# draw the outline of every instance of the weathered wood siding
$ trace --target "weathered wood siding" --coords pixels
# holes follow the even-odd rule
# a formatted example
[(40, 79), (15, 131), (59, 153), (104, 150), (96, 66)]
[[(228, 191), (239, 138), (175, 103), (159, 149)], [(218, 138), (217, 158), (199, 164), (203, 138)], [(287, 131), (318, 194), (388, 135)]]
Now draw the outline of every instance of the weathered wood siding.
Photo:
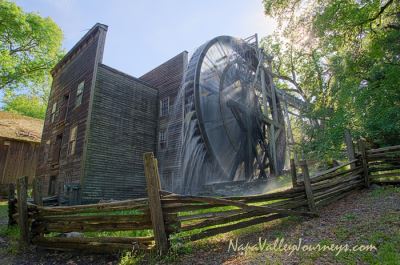
[[(80, 181), (82, 164), (82, 158), (84, 154), (87, 120), (89, 112), (90, 104), (92, 82), (95, 74), (98, 62), (101, 62), (107, 28), (106, 25), (96, 24), (74, 47), (59, 63), (52, 71), (53, 79), (52, 87), (47, 110), (41, 144), (41, 153), (38, 164), (37, 175), (44, 177), (46, 187), (48, 186), (50, 176), (56, 176), (57, 181), (65, 183), (77, 183)], [(78, 125), (77, 135), (76, 150), (75, 155), (68, 155), (68, 145), (71, 127)], [(75, 107), (76, 94), (78, 86), (84, 80), (84, 86), (82, 102), (78, 107)], [(62, 136), (59, 159), (55, 159), (54, 152), (56, 141), (58, 135)], [(57, 113), (55, 121), (51, 123), (51, 115), (52, 107), (55, 102), (57, 103)], [(50, 140), (50, 146), (45, 145)], [(43, 193), (46, 193), (48, 188), (45, 188)], [(48, 155), (45, 154), (47, 149)]]
[(177, 169), (179, 166), (178, 154), (181, 142), (182, 133), (182, 104), (176, 101), (179, 92), (188, 60), (188, 53), (184, 51), (166, 62), (140, 77), (140, 79), (150, 84), (158, 89), (159, 93), (159, 100), (157, 101), (158, 111), (160, 108), (160, 100), (169, 97), (169, 115), (160, 117), (158, 114), (159, 124), (157, 134), (157, 143), (159, 143), (159, 131), (167, 131), (167, 147), (163, 149), (157, 144), (156, 154), (159, 161), (159, 167), (161, 178), (161, 182), (163, 189), (172, 190), (182, 185), (179, 177), (177, 174)]
[(122, 199), (146, 196), (145, 186), (146, 186), (143, 163), (143, 152), (154, 152), (156, 143), (157, 111), (157, 104), (158, 94), (157, 90), (144, 82), (101, 64), (98, 69), (94, 94), (88, 139), (87, 154), (85, 164), (85, 172), (82, 185), (82, 198), (84, 202), (102, 199)]
[(37, 163), (39, 144), (34, 142), (17, 141), (12, 139), (0, 138), (0, 184), (4, 184), (15, 183), (18, 178), (24, 176), (29, 176), (29, 182), (31, 182), (35, 174)]

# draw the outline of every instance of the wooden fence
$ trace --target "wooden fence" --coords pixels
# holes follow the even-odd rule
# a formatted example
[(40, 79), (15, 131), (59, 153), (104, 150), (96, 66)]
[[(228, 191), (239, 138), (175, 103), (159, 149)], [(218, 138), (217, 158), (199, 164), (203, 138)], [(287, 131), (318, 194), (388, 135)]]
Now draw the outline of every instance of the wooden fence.
[[(27, 202), (27, 178), (18, 179), (18, 199), (9, 196), (10, 214), (10, 223), (17, 221), (21, 231), (21, 243), (26, 244), (34, 244), (46, 248), (87, 250), (93, 252), (115, 251), (125, 249), (157, 250), (158, 254), (164, 255), (169, 249), (171, 240), (194, 241), (227, 232), (289, 216), (317, 216), (320, 208), (342, 198), (354, 190), (370, 186), (370, 183), (400, 183), (400, 145), (378, 149), (366, 150), (364, 142), (359, 142), (359, 153), (354, 155), (354, 159), (346, 163), (316, 174), (310, 177), (306, 161), (300, 161), (297, 166), (291, 159), (292, 188), (282, 191), (258, 195), (217, 198), (216, 197), (188, 196), (171, 193), (160, 189), (157, 161), (150, 152), (144, 156), (148, 198), (86, 205), (48, 207)], [(151, 230), (153, 235), (144, 237), (86, 237), (78, 237), (74, 238), (58, 237), (56, 233), (82, 232), (131, 231), (135, 230)], [(301, 172), (303, 180), (299, 181), (297, 175)]]

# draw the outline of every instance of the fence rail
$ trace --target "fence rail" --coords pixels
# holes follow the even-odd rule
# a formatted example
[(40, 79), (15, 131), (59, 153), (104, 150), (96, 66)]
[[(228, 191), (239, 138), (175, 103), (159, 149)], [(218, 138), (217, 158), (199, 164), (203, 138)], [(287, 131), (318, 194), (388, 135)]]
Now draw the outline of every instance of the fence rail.
[[(15, 188), (10, 184), (9, 193), (9, 225), (18, 223), (21, 231), (21, 243), (37, 245), (41, 247), (55, 249), (74, 249), (94, 252), (115, 251), (126, 249), (155, 250), (162, 255), (168, 251), (172, 235), (185, 241), (194, 241), (235, 230), (289, 216), (317, 216), (320, 208), (340, 199), (356, 189), (367, 187), (372, 183), (389, 184), (400, 184), (400, 145), (376, 149), (366, 150), (364, 142), (359, 142), (359, 151), (351, 161), (310, 176), (306, 161), (300, 161), (298, 167), (291, 159), (292, 188), (278, 192), (247, 196), (233, 196), (220, 198), (199, 196), (186, 196), (161, 190), (157, 161), (150, 152), (144, 155), (148, 198), (105, 203), (71, 206), (43, 206), (35, 199), (35, 204), (27, 202), (27, 185), (26, 178), (19, 179), (17, 184), (18, 198), (15, 198)], [(74, 232), (82, 233), (116, 231), (152, 231), (153, 235), (144, 237), (79, 237), (73, 238), (59, 237), (55, 234)], [(304, 179), (299, 181), (297, 177), (300, 168)]]

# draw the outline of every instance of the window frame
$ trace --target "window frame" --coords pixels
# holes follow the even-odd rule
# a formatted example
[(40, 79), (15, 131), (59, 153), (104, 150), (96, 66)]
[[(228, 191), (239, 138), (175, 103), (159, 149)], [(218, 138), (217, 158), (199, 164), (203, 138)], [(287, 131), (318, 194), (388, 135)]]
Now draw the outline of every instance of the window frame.
[(53, 175), (49, 177), (49, 182), (48, 193), (50, 196), (55, 195), (56, 191), (57, 176)]
[(69, 136), (68, 145), (68, 153), (67, 151), (68, 156), (73, 156), (76, 152), (77, 132), (78, 134), (78, 125), (75, 125), (71, 127)]
[(158, 135), (159, 139), (158, 141), (159, 149), (161, 150), (165, 150), (167, 147), (167, 134), (166, 130), (160, 130), (159, 133), (159, 137)]
[(50, 123), (54, 123), (56, 121), (57, 107), (57, 102), (54, 102), (51, 109), (50, 118)]
[(49, 161), (49, 157), (51, 146), (51, 141), (50, 139), (46, 141), (44, 146), (43, 155), (43, 159), (44, 163), (47, 163)]
[[(160, 107), (159, 112), (160, 110), (160, 115), (158, 116), (163, 117), (168, 116), (169, 112), (169, 109), (170, 101), (169, 97), (166, 97), (160, 100)], [(163, 104), (166, 102), (166, 105)]]
[(82, 104), (83, 95), (85, 87), (85, 81), (81, 81), (78, 85), (75, 98), (75, 108), (76, 108)]

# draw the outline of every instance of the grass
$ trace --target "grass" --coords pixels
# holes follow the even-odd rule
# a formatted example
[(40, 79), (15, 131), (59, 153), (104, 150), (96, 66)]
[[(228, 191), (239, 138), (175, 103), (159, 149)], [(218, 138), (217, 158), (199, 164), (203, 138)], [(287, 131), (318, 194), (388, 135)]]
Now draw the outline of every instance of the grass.
[(16, 254), (18, 252), (18, 248), (19, 230), (17, 226), (8, 227), (7, 220), (8, 222), (8, 205), (7, 201), (0, 201), (0, 237), (9, 239), (8, 240), (8, 244), (6, 248), (0, 249), (0, 251), (12, 254)]
[(400, 187), (392, 186), (388, 186), (390, 187), (386, 187), (375, 189), (370, 193), (370, 196), (373, 198), (381, 198), (387, 196), (392, 193), (400, 193)]
[[(329, 246), (333, 244), (339, 245), (348, 243), (350, 246), (359, 245), (372, 245), (378, 248), (374, 251), (366, 251), (342, 252), (338, 255), (334, 252), (321, 251), (305, 252), (301, 251), (296, 253), (300, 264), (330, 263), (335, 262), (342, 264), (386, 264), (391, 265), (400, 264), (400, 229), (397, 228), (400, 223), (400, 216), (398, 212), (392, 211), (378, 217), (374, 216), (367, 218), (360, 218), (355, 212), (346, 212), (338, 216), (339, 221), (336, 227), (331, 227), (331, 236), (310, 244), (315, 244), (319, 243), (322, 246)], [(267, 224), (261, 224), (212, 237), (216, 240), (205, 239), (198, 242), (190, 243), (180, 242), (182, 249), (175, 250), (174, 254), (167, 257), (167, 261), (173, 261), (179, 258), (180, 253), (190, 252), (203, 247), (209, 247), (219, 243), (221, 239), (225, 240), (229, 237), (233, 236), (237, 237), (267, 229), (272, 237), (280, 238), (285, 237), (284, 227), (302, 224), (304, 218), (300, 217), (288, 217)], [(392, 196), (396, 193), (400, 193), (400, 187), (387, 187), (370, 191), (365, 199), (377, 200)], [(282, 260), (287, 253), (271, 253), (269, 259), (263, 264), (283, 264)], [(250, 260), (256, 260), (257, 253), (250, 253)]]
[[(328, 245), (333, 243), (337, 244), (362, 245), (374, 245), (377, 249), (373, 251), (355, 251), (341, 252), (338, 256), (334, 253), (320, 252), (315, 252), (309, 253), (301, 252), (297, 253), (300, 260), (300, 264), (315, 264), (318, 258), (318, 263), (331, 263), (335, 261), (340, 264), (352, 265), (359, 264), (374, 264), (396, 265), (400, 264), (400, 229), (398, 229), (400, 222), (400, 214), (395, 211), (389, 211), (381, 216), (371, 216), (368, 218), (360, 218), (354, 213), (348, 213), (338, 216), (340, 221), (331, 231), (333, 235), (330, 239), (323, 239), (318, 242), (322, 245)], [(388, 196), (392, 196), (396, 193), (400, 193), (400, 187), (385, 187), (370, 191), (366, 199), (376, 200), (383, 199)]]
[(7, 219), (8, 217), (8, 202), (6, 201), (0, 201), (0, 219)]
[[(345, 264), (357, 264), (361, 262), (368, 264), (381, 264), (394, 265), (399, 264), (400, 258), (400, 231), (394, 231), (390, 232), (391, 229), (387, 227), (387, 223), (383, 219), (375, 220), (373, 221), (375, 228), (370, 232), (372, 233), (362, 234), (365, 231), (359, 231), (357, 228), (355, 232), (356, 232), (360, 235), (360, 239), (368, 244), (376, 246), (377, 250), (373, 252), (350, 252), (342, 253), (334, 258), (339, 262)], [(400, 221), (398, 214), (395, 220)]]

